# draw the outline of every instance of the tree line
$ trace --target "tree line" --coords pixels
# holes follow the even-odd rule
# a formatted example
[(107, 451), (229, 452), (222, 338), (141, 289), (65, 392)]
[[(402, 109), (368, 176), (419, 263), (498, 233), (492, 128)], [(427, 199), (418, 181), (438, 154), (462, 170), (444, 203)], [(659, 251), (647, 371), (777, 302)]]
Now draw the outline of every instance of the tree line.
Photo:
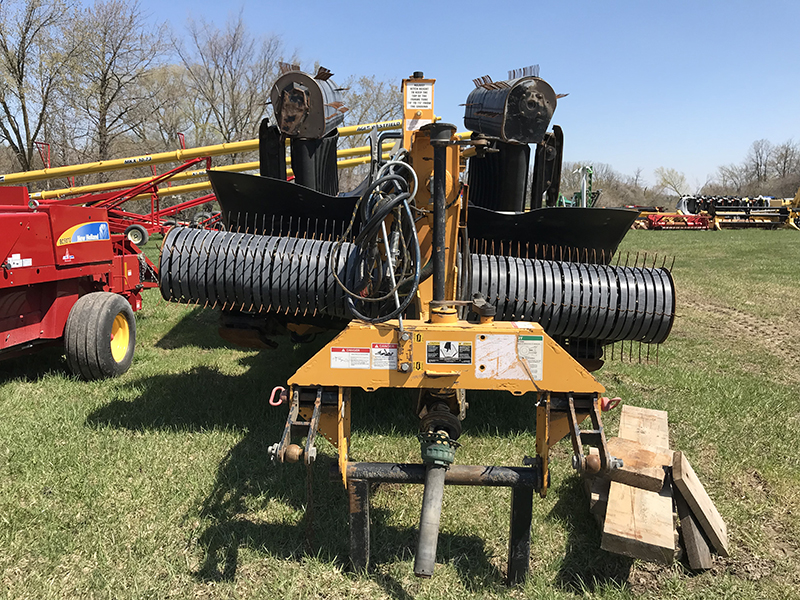
[[(51, 166), (68, 165), (117, 157), (179, 149), (181, 133), (188, 147), (256, 138), (261, 120), (272, 113), (268, 108), (269, 90), (280, 73), (280, 62), (299, 64), (312, 72), (319, 63), (303, 64), (295, 53), (288, 50), (278, 35), (252, 33), (241, 14), (220, 26), (190, 19), (182, 29), (152, 24), (137, 1), (99, 0), (85, 7), (74, 0), (0, 0), (0, 171), (25, 171), (44, 167), (38, 144), (49, 143)], [(344, 74), (335, 81), (344, 88), (350, 123), (398, 118), (401, 109), (400, 86), (371, 76)], [(256, 157), (216, 157), (213, 163), (252, 160)], [(346, 144), (356, 144), (364, 141), (347, 139)]]
[[(45, 167), (42, 155), (48, 143), (52, 167), (178, 149), (182, 133), (188, 147), (256, 138), (260, 121), (271, 113), (268, 106), (270, 87), (280, 74), (280, 62), (299, 64), (314, 72), (319, 62), (304, 62), (276, 35), (251, 32), (241, 14), (218, 26), (197, 18), (178, 28), (151, 23), (138, 1), (98, 0), (85, 7), (75, 0), (0, 0), (0, 172), (25, 171)], [(688, 193), (793, 196), (800, 183), (800, 146), (791, 140), (776, 145), (765, 139), (754, 141), (742, 163), (723, 165), (698, 189), (692, 189), (682, 172), (667, 167), (655, 170), (656, 185), (647, 185), (641, 169), (628, 176), (603, 163), (564, 163), (561, 190), (567, 196), (581, 186), (576, 170), (582, 164), (594, 165), (594, 189), (602, 189), (601, 205), (671, 205), (677, 196)], [(349, 124), (400, 118), (401, 96), (398, 82), (382, 81), (374, 76), (342, 73), (334, 78), (345, 90)], [(214, 164), (255, 160), (254, 156), (215, 157)], [(364, 137), (342, 139), (344, 147), (365, 144)], [(83, 176), (78, 183), (92, 183), (105, 175)], [(344, 189), (358, 173), (343, 174)], [(128, 176), (148, 175), (141, 169)]]
[(601, 163), (581, 162), (565, 162), (562, 171), (561, 187), (564, 194), (580, 189), (580, 177), (576, 170), (582, 165), (592, 165), (594, 171), (593, 188), (602, 190), (599, 204), (606, 206), (639, 205), (672, 207), (680, 196), (694, 194), (756, 197), (760, 195), (782, 198), (793, 197), (800, 186), (800, 144), (791, 140), (776, 144), (764, 139), (753, 142), (742, 162), (721, 166), (699, 186), (690, 184), (683, 173), (673, 168), (659, 167), (654, 172), (655, 185), (649, 186), (644, 183), (642, 169), (637, 169), (633, 175), (625, 175), (616, 171), (609, 165)]

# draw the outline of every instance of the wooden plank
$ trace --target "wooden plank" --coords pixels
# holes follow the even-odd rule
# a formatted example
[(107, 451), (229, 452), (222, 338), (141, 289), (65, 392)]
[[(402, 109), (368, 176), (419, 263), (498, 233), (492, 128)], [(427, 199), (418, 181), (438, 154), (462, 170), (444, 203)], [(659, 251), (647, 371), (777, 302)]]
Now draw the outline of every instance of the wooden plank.
[(635, 441), (617, 437), (608, 439), (607, 443), (610, 454), (623, 460), (623, 466), (610, 472), (609, 476), (611, 480), (651, 491), (660, 492), (663, 487), (666, 474), (665, 467), (672, 466), (672, 451), (653, 450)]
[[(594, 516), (601, 530), (604, 522), (606, 508), (608, 500), (608, 494), (610, 483), (609, 479), (605, 477), (595, 476), (582, 478), (585, 492), (589, 501), (590, 514)], [(589, 455), (599, 456), (599, 450), (594, 447), (589, 447)]]
[[(640, 489), (617, 482), (612, 482), (609, 491), (601, 547), (605, 550), (637, 558), (668, 564), (674, 560), (675, 541), (670, 484), (664, 485), (660, 492)], [(668, 450), (668, 424), (666, 412), (626, 406), (622, 410), (620, 421), (620, 437), (649, 447), (664, 450)]]
[(610, 483), (609, 479), (595, 477), (589, 480), (589, 497), (590, 511), (592, 514), (600, 516), (602, 520), (605, 516), (607, 506)]
[(669, 449), (669, 441), (668, 418), (666, 411), (642, 408), (623, 404), (621, 411), (619, 430), (619, 438), (635, 441), (652, 449)]
[(694, 471), (682, 452), (676, 451), (674, 455), (673, 464), (673, 478), (675, 485), (681, 493), (708, 539), (719, 554), (725, 558), (729, 555), (728, 550), (727, 527)]
[(669, 565), (674, 559), (675, 545), (672, 510), (671, 486), (666, 485), (660, 493), (640, 489), (616, 482), (611, 482), (601, 544), (602, 549), (619, 554)]
[(711, 568), (713, 563), (708, 542), (681, 493), (676, 488), (674, 496), (680, 520), (683, 542), (690, 568), (694, 570), (706, 570)]

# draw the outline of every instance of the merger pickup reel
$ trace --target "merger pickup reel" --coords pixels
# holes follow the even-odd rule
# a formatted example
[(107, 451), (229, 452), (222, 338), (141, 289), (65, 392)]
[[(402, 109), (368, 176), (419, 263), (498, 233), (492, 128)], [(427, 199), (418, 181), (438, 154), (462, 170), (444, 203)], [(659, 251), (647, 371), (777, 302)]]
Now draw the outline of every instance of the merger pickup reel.
[[(374, 160), (370, 175), (354, 194), (338, 194), (334, 138), (344, 109), (326, 70), (313, 77), (288, 68), (272, 90), (276, 125), (261, 125), (261, 176), (216, 172), (210, 174), (229, 231), (173, 228), (166, 237), (161, 256), (161, 291), (168, 300), (219, 305), (242, 332), (249, 323), (266, 339), (269, 319), (300, 335), (320, 328), (337, 329), (339, 334), (291, 377), (281, 394), (290, 409), (282, 437), (270, 450), (275, 462), (314, 462), (318, 432), (337, 448), (339, 473), (350, 497), (351, 559), (356, 569), (369, 566), (369, 482), (424, 483), (415, 575), (433, 575), (444, 484), (512, 487), (508, 581), (522, 581), (529, 568), (532, 493), (547, 494), (549, 450), (558, 440), (571, 436), (574, 468), (582, 473), (597, 473), (619, 465), (608, 452), (601, 417), (602, 386), (589, 372), (601, 367), (604, 346), (621, 341), (659, 344), (668, 336), (674, 316), (674, 287), (667, 268), (612, 267), (611, 258), (637, 212), (608, 209), (563, 209), (546, 206), (557, 195), (563, 138), (560, 128), (547, 132), (558, 99), (550, 86), (530, 70), (512, 73), (507, 81), (478, 80), (468, 99), (465, 120), (473, 135), (463, 140), (452, 125), (436, 122), (433, 111), (434, 81), (418, 73), (403, 82), (404, 111), (402, 141), (390, 161)], [(530, 397), (537, 407), (535, 457), (520, 456), (523, 466), (457, 465), (456, 454), (466, 408), (466, 390), (499, 390)], [(405, 388), (414, 392), (420, 427), (420, 464), (366, 463), (349, 461), (351, 389)], [(287, 182), (284, 148), (288, 140), (296, 183)], [(529, 143), (536, 146), (534, 180), (528, 184)], [(525, 210), (525, 193), (531, 194), (533, 207)], [(579, 427), (588, 415), (591, 426)]]

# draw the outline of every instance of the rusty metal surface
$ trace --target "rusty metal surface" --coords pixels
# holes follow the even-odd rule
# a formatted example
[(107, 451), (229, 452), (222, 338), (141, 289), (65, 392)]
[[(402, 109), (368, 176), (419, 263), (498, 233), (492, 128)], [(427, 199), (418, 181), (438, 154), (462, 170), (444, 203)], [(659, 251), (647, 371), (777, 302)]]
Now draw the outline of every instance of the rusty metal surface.
[(289, 70), (277, 79), (271, 91), (271, 97), (278, 125), (282, 133), (288, 137), (297, 137), (313, 139), (321, 138), (342, 123), (347, 109), (343, 104), (343, 92), (330, 78), (330, 72), (326, 70), (322, 78), (316, 78), (297, 70)]
[(362, 571), (368, 568), (370, 552), (370, 499), (369, 482), (365, 480), (349, 480), (347, 486), (348, 495), (350, 530), (350, 557), (353, 568), (357, 571)]
[(498, 138), (505, 142), (530, 143), (537, 144), (542, 142), (557, 104), (555, 92), (547, 82), (537, 77), (525, 77), (501, 82), (482, 81), (468, 96), (465, 111), (464, 124), (475, 132)]
[[(445, 485), (452, 485), (506, 487), (528, 487), (537, 490), (541, 487), (542, 473), (538, 467), (511, 467), (468, 465), (451, 465), (445, 477)], [(347, 476), (349, 481), (356, 479), (390, 483), (409, 483), (422, 484), (425, 480), (426, 466), (421, 464), (350, 462), (347, 465)]]

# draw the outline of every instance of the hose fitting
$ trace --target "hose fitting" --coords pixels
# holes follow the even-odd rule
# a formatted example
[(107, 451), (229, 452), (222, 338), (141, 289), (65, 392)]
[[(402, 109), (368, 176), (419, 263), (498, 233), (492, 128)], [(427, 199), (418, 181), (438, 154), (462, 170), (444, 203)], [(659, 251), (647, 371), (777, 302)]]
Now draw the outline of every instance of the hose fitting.
[(426, 432), (418, 434), (420, 442), (421, 458), (423, 463), (427, 465), (435, 465), (447, 467), (453, 463), (455, 458), (455, 451), (461, 444), (451, 439), (449, 435), (443, 431), (437, 432)]

